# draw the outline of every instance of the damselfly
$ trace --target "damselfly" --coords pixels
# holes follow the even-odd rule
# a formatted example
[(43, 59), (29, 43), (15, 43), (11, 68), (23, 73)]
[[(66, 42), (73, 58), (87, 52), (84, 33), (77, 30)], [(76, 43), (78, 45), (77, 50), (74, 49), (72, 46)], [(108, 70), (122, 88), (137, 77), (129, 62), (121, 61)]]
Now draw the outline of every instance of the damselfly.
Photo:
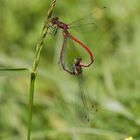
[[(88, 46), (85, 45), (79, 40), (70, 34), (69, 30), (71, 26), (71, 24), (67, 24), (61, 21), (60, 21), (58, 17), (55, 17), (50, 20), (51, 23), (50, 28), (54, 30), (54, 34), (56, 34), (58, 29), (60, 29), (62, 30), (63, 40), (64, 38), (63, 42), (60, 55), (60, 63), (64, 71), (68, 72), (68, 73), (77, 77), (79, 82), (80, 91), (79, 94), (82, 100), (82, 105), (84, 109), (83, 112), (85, 114), (84, 117), (86, 120), (89, 120), (88, 113), (88, 104), (87, 99), (85, 95), (86, 90), (84, 88), (82, 75), (83, 67), (88, 67), (94, 62), (94, 58), (92, 53)], [(72, 63), (69, 68), (66, 64), (66, 52), (68, 49), (67, 45), (69, 40), (73, 41), (74, 42), (79, 45), (82, 49), (84, 49), (87, 54), (88, 54), (90, 59), (88, 63), (87, 64), (83, 63), (82, 57), (78, 55), (75, 56), (74, 59), (72, 58), (73, 63)], [(92, 22), (90, 21), (89, 23), (85, 22), (83, 22), (79, 25), (86, 25), (91, 24), (96, 26), (96, 25), (92, 20)], [(82, 17), (79, 21), (78, 19), (78, 23), (80, 23), (81, 19), (82, 21), (83, 19)], [(74, 24), (77, 22), (73, 22), (73, 26), (74, 28), (75, 26)], [(70, 53), (74, 53), (76, 52), (72, 52)], [(69, 47), (73, 47), (73, 44), (72, 46)]]

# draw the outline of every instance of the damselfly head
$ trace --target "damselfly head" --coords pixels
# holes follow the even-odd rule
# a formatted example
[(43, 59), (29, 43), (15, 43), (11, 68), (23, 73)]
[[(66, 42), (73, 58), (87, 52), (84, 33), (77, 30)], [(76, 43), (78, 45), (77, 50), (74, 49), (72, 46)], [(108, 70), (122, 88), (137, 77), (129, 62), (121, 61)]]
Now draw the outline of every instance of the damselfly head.
[(53, 17), (51, 20), (52, 25), (53, 24), (57, 24), (55, 23), (60, 19), (57, 17)]
[(75, 66), (76, 65), (80, 65), (80, 63), (82, 60), (82, 58), (78, 58), (80, 57), (74, 59)]
[(80, 64), (82, 60), (82, 58), (75, 58), (74, 60), (73, 73), (76, 75), (78, 75), (82, 73), (82, 68)]

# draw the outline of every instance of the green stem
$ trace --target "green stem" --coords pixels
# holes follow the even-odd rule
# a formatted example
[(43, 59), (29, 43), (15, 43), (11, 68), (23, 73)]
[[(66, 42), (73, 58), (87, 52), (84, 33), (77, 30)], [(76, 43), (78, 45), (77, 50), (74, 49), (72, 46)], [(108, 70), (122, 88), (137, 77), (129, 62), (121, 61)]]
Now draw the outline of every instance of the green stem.
[(36, 77), (36, 73), (32, 72), (31, 71), (30, 84), (30, 90), (29, 103), (29, 116), (28, 129), (28, 134), (27, 138), (28, 136), (27, 140), (30, 140), (31, 127), (32, 119), (33, 105), (34, 89), (35, 81)]
[(41, 51), (42, 51), (44, 40), (45, 38), (49, 27), (48, 26), (49, 22), (49, 18), (50, 18), (52, 13), (55, 6), (56, 0), (52, 0), (52, 2), (48, 11), (48, 14), (43, 27), (41, 36), (39, 42), (37, 43), (35, 55), (34, 61), (31, 74), (30, 79), (30, 83), (29, 98), (29, 116), (28, 129), (27, 140), (30, 140), (31, 138), (32, 120), (33, 108), (34, 95), (34, 92), (35, 82), (37, 74), (37, 68), (39, 64)]

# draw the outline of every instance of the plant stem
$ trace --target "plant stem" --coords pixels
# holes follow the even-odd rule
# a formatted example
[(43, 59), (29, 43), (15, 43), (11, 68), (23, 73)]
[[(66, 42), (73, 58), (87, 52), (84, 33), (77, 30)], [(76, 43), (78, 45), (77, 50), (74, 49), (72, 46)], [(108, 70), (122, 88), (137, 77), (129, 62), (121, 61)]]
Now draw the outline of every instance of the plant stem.
[(30, 91), (29, 100), (29, 116), (28, 129), (28, 133), (27, 140), (30, 140), (31, 130), (32, 116), (32, 114), (33, 110), (32, 112), (33, 108), (33, 103), (34, 91), (34, 87), (36, 76), (37, 75), (33, 72), (31, 72), (30, 81), (30, 89), (29, 93)]
[(49, 22), (49, 18), (50, 18), (56, 3), (56, 0), (52, 0), (52, 2), (48, 11), (48, 14), (46, 19), (44, 23), (43, 30), (42, 28), (42, 32), (39, 42), (37, 44), (36, 49), (34, 61), (30, 77), (30, 82), (29, 97), (29, 112), (28, 129), (27, 140), (30, 140), (31, 136), (32, 122), (33, 107), (34, 93), (35, 82), (37, 74), (37, 69), (40, 59), (41, 49), (42, 51), (44, 40), (46, 36), (49, 26), (48, 27)]

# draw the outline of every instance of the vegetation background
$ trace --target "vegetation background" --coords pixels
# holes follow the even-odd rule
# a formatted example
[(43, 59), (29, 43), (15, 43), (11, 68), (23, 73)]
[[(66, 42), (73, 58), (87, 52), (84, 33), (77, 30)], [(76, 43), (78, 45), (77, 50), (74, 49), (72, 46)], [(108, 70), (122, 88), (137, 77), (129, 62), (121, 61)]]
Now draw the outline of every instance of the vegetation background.
[[(59, 0), (56, 5), (54, 13), (67, 23), (91, 13), (97, 8), (99, 15), (95, 13), (97, 17), (97, 22), (98, 27), (96, 31), (86, 33), (78, 32), (73, 35), (77, 37), (88, 45), (89, 45), (95, 57), (95, 63), (89, 68), (84, 70), (85, 80), (88, 91), (88, 95), (92, 101), (96, 104), (97, 112), (94, 111), (90, 113), (90, 121), (87, 123), (82, 123), (75, 114), (73, 102), (77, 103), (75, 96), (77, 92), (76, 84), (77, 82), (74, 78), (66, 73), (58, 66), (58, 62), (61, 44), (62, 44), (62, 37), (61, 33), (55, 37), (48, 35), (46, 38), (44, 47), (41, 56), (38, 75), (35, 87), (35, 96), (32, 127), (32, 140), (92, 140), (96, 139), (101, 140), (121, 140), (131, 135), (136, 140), (140, 139), (140, 81), (140, 29), (139, 27), (140, 19), (139, 15), (140, 11), (140, 1), (136, 0), (123, 0), (112, 1), (106, 0)], [(0, 68), (17, 68), (24, 67), (31, 68), (34, 57), (35, 47), (41, 33), (41, 29), (50, 4), (50, 0), (35, 0), (31, 1), (27, 0), (0, 0)], [(28, 72), (14, 72), (0, 72), (0, 140), (25, 140), (27, 135), (29, 83), (30, 76)], [(99, 11), (104, 6), (108, 8), (104, 11)]]

